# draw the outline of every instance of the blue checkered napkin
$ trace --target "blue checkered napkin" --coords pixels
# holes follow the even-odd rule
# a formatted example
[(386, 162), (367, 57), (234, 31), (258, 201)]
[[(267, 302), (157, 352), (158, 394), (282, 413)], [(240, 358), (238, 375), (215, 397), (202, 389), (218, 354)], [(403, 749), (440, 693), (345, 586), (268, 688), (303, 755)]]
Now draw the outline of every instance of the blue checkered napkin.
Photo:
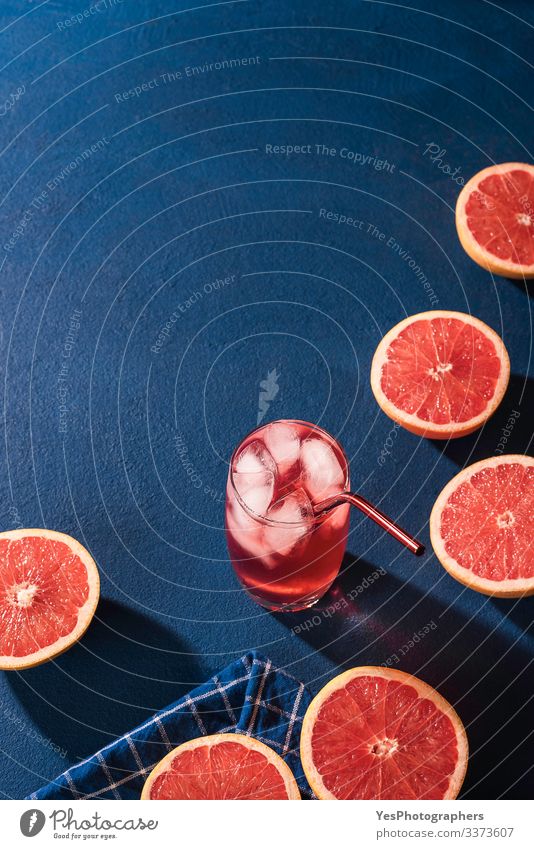
[(304, 685), (283, 671), (274, 667), (271, 661), (253, 651), (237, 660), (182, 699), (158, 713), (149, 720), (63, 773), (56, 779), (27, 798), (63, 800), (100, 798), (105, 799), (138, 799), (147, 776), (155, 764), (173, 748), (190, 739), (208, 734), (230, 732), (251, 735), (273, 748), (290, 766), (304, 796), (311, 795), (303, 775), (298, 753), (302, 719), (311, 698)]

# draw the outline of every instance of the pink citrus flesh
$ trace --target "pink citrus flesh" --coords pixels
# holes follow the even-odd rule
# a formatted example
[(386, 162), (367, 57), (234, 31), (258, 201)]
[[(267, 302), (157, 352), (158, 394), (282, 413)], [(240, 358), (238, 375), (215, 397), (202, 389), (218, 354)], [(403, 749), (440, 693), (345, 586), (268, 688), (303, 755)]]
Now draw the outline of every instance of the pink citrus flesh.
[(360, 667), (348, 671), (330, 681), (313, 701), (305, 716), (301, 741), (301, 757), (306, 775), (316, 795), (322, 799), (456, 799), (464, 777), (467, 763), (467, 740), (461, 721), (451, 706), (439, 693), (419, 679), (404, 672), (383, 667)]
[(503, 455), (478, 462), (463, 470), (450, 481), (437, 499), (431, 515), (430, 530), (434, 551), (442, 564), (456, 580), (481, 593), (503, 597), (517, 597), (534, 594), (534, 458), (522, 455)]
[(461, 191), (456, 206), (456, 225), (461, 244), (472, 259), (484, 268), (495, 274), (518, 279), (534, 277), (534, 166), (524, 163), (504, 163), (484, 169), (471, 178)]
[(65, 651), (83, 635), (93, 617), (99, 598), (99, 577), (97, 567), (86, 549), (68, 535), (44, 529), (22, 529), (0, 533), (0, 669), (22, 669), (38, 665)]
[(508, 385), (510, 370), (508, 354), (500, 337), (486, 324), (473, 316), (453, 311), (436, 310), (421, 313), (404, 319), (387, 333), (378, 346), (373, 359), (371, 371), (371, 386), (377, 402), (387, 415), (409, 431), (428, 438), (449, 439), (462, 437), (479, 428), (494, 413), (501, 401)]
[(173, 750), (155, 766), (144, 785), (141, 798), (145, 800), (268, 800), (300, 800), (300, 792), (288, 765), (269, 747), (254, 738), (238, 734), (216, 734), (190, 740)]
[(319, 799), (353, 800), (358, 799), (455, 799), (459, 792), (466, 772), (468, 754), (467, 738), (461, 721), (451, 705), (434, 689), (419, 679), (401, 671), (382, 667), (358, 667), (341, 674), (328, 683), (312, 702), (305, 715), (301, 739), (301, 759), (308, 782)]

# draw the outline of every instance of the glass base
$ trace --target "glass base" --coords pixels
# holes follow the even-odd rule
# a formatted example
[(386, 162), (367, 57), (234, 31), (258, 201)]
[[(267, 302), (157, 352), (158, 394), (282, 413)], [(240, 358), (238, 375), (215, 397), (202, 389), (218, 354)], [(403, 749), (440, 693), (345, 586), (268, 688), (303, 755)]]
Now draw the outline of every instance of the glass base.
[(327, 592), (331, 585), (329, 585), (312, 594), (293, 602), (282, 604), (278, 604), (264, 599), (257, 596), (252, 592), (248, 588), (244, 587), (246, 593), (253, 601), (265, 609), (272, 612), (283, 613), (291, 613), (307, 609), (313, 607)]

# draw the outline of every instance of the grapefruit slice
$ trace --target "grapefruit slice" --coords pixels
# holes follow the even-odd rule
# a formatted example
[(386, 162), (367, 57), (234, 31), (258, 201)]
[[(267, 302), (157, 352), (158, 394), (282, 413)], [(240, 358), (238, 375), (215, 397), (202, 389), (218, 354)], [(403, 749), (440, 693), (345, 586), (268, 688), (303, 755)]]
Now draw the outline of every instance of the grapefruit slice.
[(442, 310), (422, 312), (406, 318), (390, 330), (379, 343), (373, 358), (371, 370), (371, 387), (378, 404), (391, 419), (415, 434), (436, 439), (448, 439), (462, 437), (479, 428), (495, 411), (503, 397), (509, 381), (510, 369), (508, 354), (500, 337), (482, 321), (464, 313)]
[(457, 474), (446, 486), (438, 497), (430, 516), (430, 532), (433, 548), (439, 560), (455, 579), (478, 592), (501, 597), (517, 597), (534, 594), (534, 458), (521, 455), (507, 455), (477, 462)]
[(42, 529), (20, 529), (0, 533), (0, 669), (19, 670), (35, 666), (53, 658), (66, 650), (84, 634), (94, 614), (99, 598), (99, 575), (96, 565), (87, 550), (73, 538), (63, 533)]
[(268, 799), (289, 800), (301, 799), (300, 793), (292, 772), (284, 761), (270, 748), (252, 737), (231, 733), (223, 733), (193, 739), (174, 749), (156, 765), (145, 782), (141, 796), (142, 800), (264, 800)]
[(453, 708), (441, 695), (423, 681), (399, 670), (371, 666), (351, 669), (331, 680), (312, 701), (304, 717), (301, 739), (301, 760), (308, 781), (318, 799), (453, 799), (457, 797), (465, 775), (468, 757), (468, 743), (463, 725)]
[(522, 163), (505, 163), (484, 169), (471, 178), (461, 191), (456, 204), (456, 227), (461, 244), (470, 257), (478, 264), (492, 273), (518, 279), (534, 277), (534, 166)]

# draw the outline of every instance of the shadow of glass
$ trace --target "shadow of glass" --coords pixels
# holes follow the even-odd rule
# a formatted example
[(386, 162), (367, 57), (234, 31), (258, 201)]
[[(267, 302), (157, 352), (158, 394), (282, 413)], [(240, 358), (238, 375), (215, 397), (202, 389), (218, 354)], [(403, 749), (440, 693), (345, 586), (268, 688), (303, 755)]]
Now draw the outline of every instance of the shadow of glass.
[(178, 699), (199, 683), (197, 657), (189, 652), (187, 644), (170, 631), (142, 614), (114, 601), (101, 599), (92, 623), (81, 641), (55, 660), (38, 667), (9, 675), (9, 681), (15, 695), (38, 727), (52, 741), (66, 751), (65, 766), (87, 756), (137, 725), (155, 712)]
[(325, 655), (341, 670), (360, 665), (383, 665), (397, 668), (418, 676), (439, 690), (456, 708), (467, 729), (471, 754), (468, 772), (461, 798), (477, 799), (498, 798), (506, 787), (510, 798), (528, 798), (529, 771), (534, 758), (534, 744), (528, 736), (532, 729), (530, 697), (532, 693), (531, 657), (525, 646), (504, 634), (504, 615), (492, 630), (475, 612), (471, 617), (373, 565), (346, 554), (341, 576), (319, 606), (291, 615), (278, 615), (277, 619), (316, 651)]

